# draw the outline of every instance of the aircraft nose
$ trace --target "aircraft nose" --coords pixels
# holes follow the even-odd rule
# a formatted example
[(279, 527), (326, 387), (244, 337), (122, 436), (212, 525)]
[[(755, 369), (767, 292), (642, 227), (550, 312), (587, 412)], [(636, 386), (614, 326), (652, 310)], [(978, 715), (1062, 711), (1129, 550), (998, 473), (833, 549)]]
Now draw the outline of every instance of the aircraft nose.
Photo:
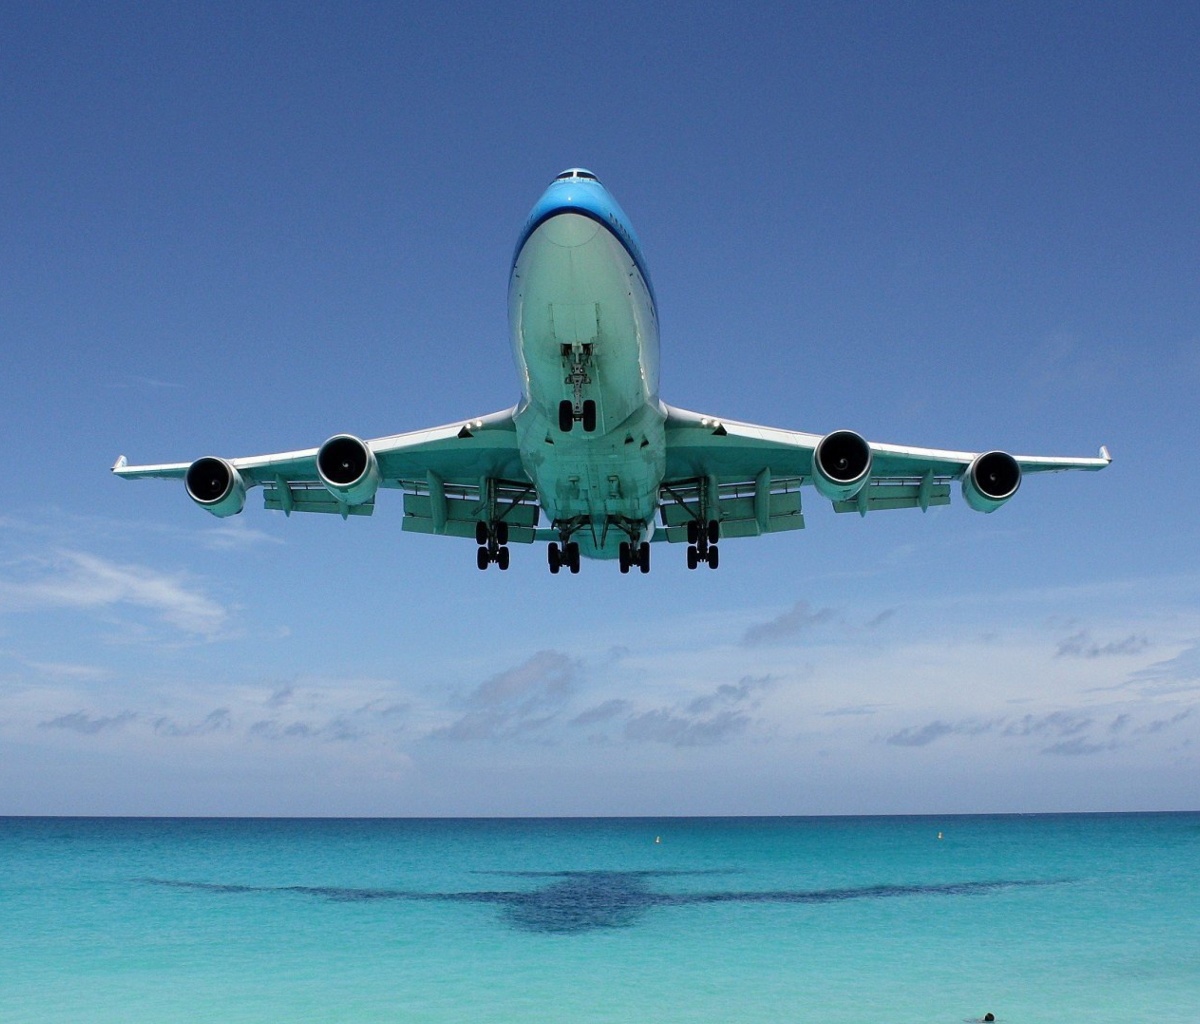
[(586, 244), (592, 240), (599, 230), (599, 224), (591, 218), (575, 213), (564, 212), (553, 216), (542, 225), (542, 230), (549, 241), (556, 245), (568, 248), (575, 248)]

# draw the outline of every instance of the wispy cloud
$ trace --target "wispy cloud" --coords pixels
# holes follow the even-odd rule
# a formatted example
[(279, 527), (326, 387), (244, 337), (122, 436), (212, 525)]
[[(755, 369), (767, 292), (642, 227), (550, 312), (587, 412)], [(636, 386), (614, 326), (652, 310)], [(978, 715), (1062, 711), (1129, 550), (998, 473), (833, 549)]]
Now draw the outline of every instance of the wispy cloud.
[(176, 737), (189, 737), (205, 735), (217, 732), (231, 731), (233, 719), (229, 708), (222, 707), (213, 710), (198, 722), (181, 724), (168, 717), (160, 717), (154, 721), (153, 730), (160, 735)]
[(924, 747), (945, 736), (954, 735), (976, 736), (992, 731), (997, 724), (993, 721), (980, 721), (970, 720), (952, 723), (941, 720), (936, 720), (919, 727), (909, 727), (887, 737), (886, 743), (893, 746), (910, 747)]
[(624, 732), (626, 738), (635, 741), (650, 741), (664, 743), (679, 747), (714, 744), (742, 733), (750, 723), (749, 715), (729, 708), (710, 716), (697, 717), (676, 713), (666, 709), (657, 709), (632, 717), (626, 722)]
[(834, 619), (834, 611), (828, 608), (814, 609), (805, 601), (800, 600), (790, 609), (770, 621), (753, 625), (747, 628), (740, 641), (743, 646), (752, 647), (783, 642), (797, 637), (814, 627)]
[(91, 715), (83, 710), (79, 710), (39, 723), (39, 729), (63, 729), (87, 735), (93, 735), (103, 732), (118, 729), (137, 718), (132, 711), (125, 711), (115, 715)]
[(580, 672), (578, 664), (560, 652), (546, 650), (537, 653), (519, 665), (488, 678), (466, 697), (467, 712), (449, 725), (431, 731), (430, 737), (459, 741), (492, 739), (529, 733), (552, 721), (577, 689)]
[(732, 738), (746, 731), (753, 721), (749, 712), (759, 705), (761, 692), (773, 682), (769, 676), (757, 677), (744, 677), (735, 684), (721, 684), (715, 690), (674, 706), (652, 709), (627, 718), (624, 727), (624, 738), (630, 741), (663, 743), (679, 747), (716, 744)]
[(597, 724), (611, 720), (632, 709), (632, 702), (626, 699), (614, 698), (593, 707), (586, 709), (571, 719), (568, 724), (576, 726), (584, 726)]
[(181, 576), (164, 573), (138, 565), (122, 564), (80, 551), (60, 551), (54, 557), (26, 564), (26, 579), (0, 579), (0, 609), (7, 611), (28, 611), (59, 608), (96, 610), (124, 606), (145, 609), (183, 632), (212, 638), (224, 628), (228, 618), (226, 609), (191, 585)]
[(1089, 659), (1103, 657), (1140, 654), (1150, 646), (1148, 638), (1143, 635), (1131, 634), (1121, 640), (1111, 641), (1102, 645), (1093, 641), (1087, 630), (1082, 630), (1059, 641), (1055, 657), (1080, 657)]

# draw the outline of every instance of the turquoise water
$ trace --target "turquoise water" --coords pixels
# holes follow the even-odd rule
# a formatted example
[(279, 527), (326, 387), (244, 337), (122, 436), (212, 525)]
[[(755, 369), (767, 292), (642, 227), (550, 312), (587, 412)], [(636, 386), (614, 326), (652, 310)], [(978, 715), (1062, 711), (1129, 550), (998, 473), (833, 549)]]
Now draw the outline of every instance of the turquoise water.
[(600, 1022), (963, 1022), (990, 1012), (1004, 1022), (1200, 1020), (1200, 814), (924, 817), (920, 818), (493, 820), (0, 819), (0, 1019), (8, 1022), (209, 1021)]

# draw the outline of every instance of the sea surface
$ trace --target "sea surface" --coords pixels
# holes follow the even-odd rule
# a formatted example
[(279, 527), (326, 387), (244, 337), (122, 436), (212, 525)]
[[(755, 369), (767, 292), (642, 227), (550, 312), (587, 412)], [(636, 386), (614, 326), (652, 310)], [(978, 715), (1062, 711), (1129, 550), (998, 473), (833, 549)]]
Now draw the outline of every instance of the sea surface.
[(935, 817), (458, 820), (104, 819), (0, 818), (0, 1021), (17, 1022), (517, 1022), (789, 1022), (889, 1024), (975, 1021), (991, 1011), (999, 1023), (1200, 1021), (1200, 814)]

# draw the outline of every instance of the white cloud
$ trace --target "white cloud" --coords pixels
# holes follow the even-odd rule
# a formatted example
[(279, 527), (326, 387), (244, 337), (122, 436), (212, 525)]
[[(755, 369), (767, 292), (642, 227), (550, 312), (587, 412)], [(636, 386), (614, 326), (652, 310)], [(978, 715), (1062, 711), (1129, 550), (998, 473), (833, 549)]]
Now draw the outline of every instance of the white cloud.
[(134, 607), (149, 611), (165, 622), (187, 633), (213, 638), (223, 630), (229, 617), (226, 609), (191, 585), (180, 575), (167, 574), (143, 566), (117, 563), (92, 554), (76, 551), (60, 551), (54, 556), (27, 561), (32, 568), (25, 579), (17, 580), (10, 578), (0, 580), (0, 611), (32, 611), (48, 609), (99, 610), (123, 606)]

